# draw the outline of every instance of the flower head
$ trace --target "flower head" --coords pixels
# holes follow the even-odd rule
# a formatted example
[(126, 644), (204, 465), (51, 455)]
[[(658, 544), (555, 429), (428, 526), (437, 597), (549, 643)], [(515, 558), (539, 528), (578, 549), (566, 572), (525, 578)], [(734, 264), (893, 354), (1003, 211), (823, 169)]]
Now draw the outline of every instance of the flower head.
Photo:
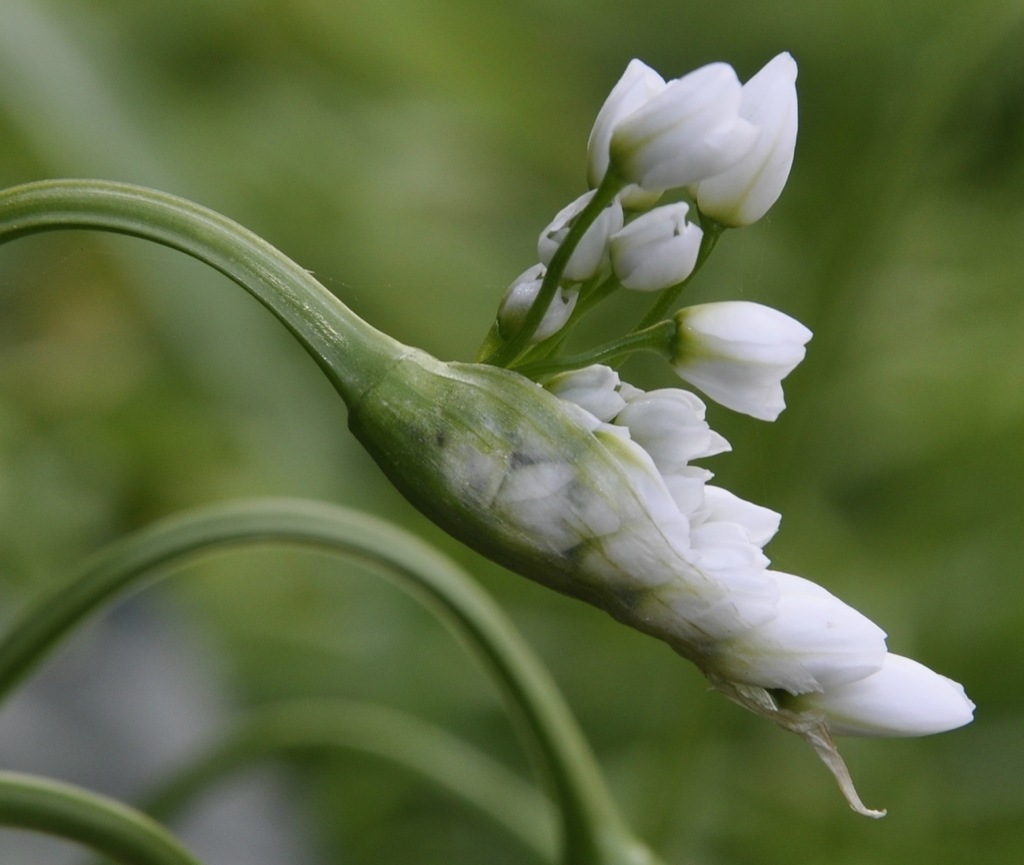
[(678, 329), (672, 365), (678, 375), (724, 406), (760, 419), (775, 420), (785, 406), (781, 382), (804, 358), (804, 346), (813, 336), (808, 329), (791, 317), (769, 307), (746, 300), (695, 305), (681, 310), (674, 316)]
[(722, 173), (702, 180), (690, 188), (702, 213), (727, 226), (745, 226), (759, 220), (779, 197), (788, 177), (793, 161), (798, 122), (796, 89), (797, 65), (789, 53), (781, 53), (771, 60), (743, 86), (739, 112), (740, 117), (758, 127), (760, 131), (754, 146), (734, 165)]
[(545, 389), (510, 371), (480, 365), (444, 364), (410, 349), (350, 410), (350, 426), (400, 490), (442, 527), (490, 558), (545, 585), (598, 606), (622, 622), (662, 640), (703, 670), (714, 686), (735, 701), (805, 738), (825, 760), (855, 810), (877, 816), (860, 802), (829, 732), (908, 736), (966, 724), (973, 706), (957, 685), (925, 668), (887, 653), (883, 631), (816, 583), (772, 570), (762, 548), (778, 527), (778, 515), (707, 484), (711, 473), (692, 462), (728, 449), (724, 440), (708, 428), (700, 399), (679, 389), (644, 392), (623, 382), (609, 367), (590, 367), (556, 376)]

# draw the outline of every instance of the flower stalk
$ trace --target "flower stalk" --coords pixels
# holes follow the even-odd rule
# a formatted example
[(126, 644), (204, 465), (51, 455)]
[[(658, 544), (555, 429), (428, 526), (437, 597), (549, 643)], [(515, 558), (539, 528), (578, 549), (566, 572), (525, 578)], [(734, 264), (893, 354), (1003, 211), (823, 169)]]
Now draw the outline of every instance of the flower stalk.
[(556, 357), (549, 360), (522, 364), (512, 367), (516, 372), (530, 379), (537, 380), (553, 374), (603, 364), (612, 365), (637, 352), (648, 352), (668, 357), (671, 352), (671, 347), (675, 342), (677, 330), (676, 325), (670, 321), (663, 321), (639, 331), (635, 331), (599, 347), (577, 355)]
[(389, 366), (399, 361), (407, 348), (360, 319), (304, 269), (254, 233), (218, 213), (187, 200), (158, 191), (122, 183), (93, 180), (54, 180), (27, 184), (0, 191), (0, 243), (47, 231), (82, 229), (101, 230), (145, 239), (183, 252), (213, 267), (251, 294), (277, 317), (315, 360), (346, 402), (356, 401)]
[(653, 856), (628, 833), (583, 736), (549, 675), (495, 604), (453, 564), (419, 539), (373, 518), (328, 505), (290, 500), (268, 500), (215, 506), (159, 522), (101, 552), (67, 583), (26, 610), (0, 641), (0, 698), (9, 692), (68, 632), (120, 592), (209, 550), (246, 544), (274, 542), (334, 552), (375, 566), (435, 612), (455, 632), (498, 685), (557, 808), (561, 823), (563, 865), (656, 865)]
[(73, 785), (19, 773), (3, 771), (0, 775), (0, 824), (44, 833), (83, 845), (126, 865), (202, 865), (170, 833), (149, 817), (121, 803)]
[(385, 706), (346, 700), (318, 699), (283, 702), (251, 709), (225, 737), (192, 762), (180, 767), (146, 798), (141, 810), (158, 820), (171, 819), (210, 788), (232, 774), (271, 758), (346, 752), (364, 753), (417, 775), (469, 805), (519, 841), (525, 849), (544, 862), (555, 863), (560, 859), (551, 804), (535, 787), (497, 761), (444, 730)]
[(591, 226), (606, 207), (613, 202), (616, 196), (625, 184), (617, 175), (609, 171), (586, 205), (573, 222), (548, 264), (541, 286), (530, 310), (516, 333), (481, 360), (485, 363), (500, 367), (508, 367), (522, 354), (542, 321), (553, 299), (573, 253)]

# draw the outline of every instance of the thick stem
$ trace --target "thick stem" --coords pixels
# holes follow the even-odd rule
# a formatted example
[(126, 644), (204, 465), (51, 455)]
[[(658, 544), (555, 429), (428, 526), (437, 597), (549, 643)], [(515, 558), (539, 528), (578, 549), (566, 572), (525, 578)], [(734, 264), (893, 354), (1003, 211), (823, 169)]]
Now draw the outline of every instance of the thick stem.
[(40, 832), (85, 845), (114, 860), (129, 865), (201, 865), (196, 859), (175, 840), (172, 835), (150, 818), (118, 802), (72, 785), (11, 772), (0, 772), (0, 824)]
[(361, 320), (306, 271), (258, 236), (224, 216), (192, 202), (157, 191), (121, 183), (86, 180), (56, 180), (28, 184), (0, 191), (0, 244), (29, 234), (65, 229), (95, 229), (143, 238), (182, 251), (220, 271), (259, 300), (292, 332), (351, 406), (407, 349)]
[(377, 566), (437, 613), (476, 656), (499, 685), (561, 814), (565, 865), (630, 865), (655, 861), (626, 831), (583, 735), (549, 675), (497, 606), (448, 560), (416, 538), (375, 519), (332, 506), (287, 500), (271, 500), (213, 507), (158, 523), (116, 544), (95, 559), (66, 586), (36, 603), (20, 617), (0, 644), (0, 696), (6, 694), (76, 624), (118, 592), (205, 550), (254, 542), (278, 542), (333, 551)]

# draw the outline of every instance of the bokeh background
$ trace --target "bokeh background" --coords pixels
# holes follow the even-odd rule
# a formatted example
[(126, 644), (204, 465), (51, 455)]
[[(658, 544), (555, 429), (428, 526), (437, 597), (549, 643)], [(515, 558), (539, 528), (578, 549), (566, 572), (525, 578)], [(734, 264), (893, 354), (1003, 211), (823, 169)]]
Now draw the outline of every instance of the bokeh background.
[[(777, 568), (813, 577), (887, 628), (891, 646), (963, 682), (979, 707), (973, 726), (926, 740), (848, 741), (843, 749), (867, 804), (890, 809), (879, 823), (854, 816), (803, 743), (708, 693), (699, 674), (659, 644), (484, 562), (441, 536), (391, 490), (346, 431), (344, 409), (314, 365), (246, 294), (195, 263), (141, 242), (78, 233), (27, 238), (0, 251), (0, 623), (102, 544), (178, 509), (236, 497), (273, 494), (328, 499), (383, 515), (434, 541), (472, 571), (515, 620), (565, 691), (632, 825), (668, 862), (695, 865), (1010, 863), (1024, 856), (1024, 292), (1024, 6), (1017, 0), (624, 2), (555, 0), (0, 0), (0, 184), (60, 176), (94, 176), (137, 182), (188, 196), (236, 218), (293, 256), (368, 321), (443, 358), (471, 359), (507, 282), (534, 261), (535, 236), (555, 212), (583, 190), (585, 140), (598, 107), (630, 57), (639, 56), (669, 77), (721, 58), (746, 78), (781, 49), (800, 62), (801, 128), (795, 169), (783, 198), (761, 224), (726, 235), (690, 296), (764, 301), (798, 317), (816, 333), (806, 361), (787, 382), (788, 410), (771, 426), (711, 408), (711, 421), (735, 446), (712, 464), (721, 484), (784, 513), (783, 530), (768, 550)], [(119, 605), (71, 639), (0, 714), (0, 761), (135, 800), (255, 706), (314, 695), (375, 701), (440, 724), (527, 775), (529, 770), (490, 684), (430, 617), (386, 583), (326, 558), (267, 550), (233, 554), (191, 568)], [(363, 756), (333, 754), (254, 768), (217, 787), (175, 825), (208, 863), (499, 863), (537, 860), (499, 829), (410, 774)], [(66, 845), (3, 830), (0, 860), (15, 863), (79, 861)], [(630, 377), (648, 387), (669, 381), (661, 368), (635, 365)], [(634, 314), (626, 299), (610, 315)]]

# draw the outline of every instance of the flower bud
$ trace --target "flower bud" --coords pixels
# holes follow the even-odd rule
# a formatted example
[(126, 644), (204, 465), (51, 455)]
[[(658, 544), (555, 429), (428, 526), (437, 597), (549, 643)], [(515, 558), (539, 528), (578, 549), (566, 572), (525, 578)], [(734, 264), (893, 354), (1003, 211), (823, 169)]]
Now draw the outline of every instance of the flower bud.
[[(608, 259), (608, 243), (610, 236), (623, 227), (623, 209), (617, 200), (600, 213), (584, 234), (569, 259), (563, 272), (563, 278), (570, 281), (581, 282), (589, 279), (597, 274)], [(545, 265), (549, 264), (555, 252), (564, 240), (575, 220), (593, 197), (595, 190), (591, 190), (560, 211), (539, 237), (537, 246), (538, 258)]]
[(815, 583), (789, 574), (769, 572), (779, 586), (780, 594), (775, 617), (743, 634), (719, 645), (720, 652), (708, 666), (716, 674), (729, 681), (785, 690), (792, 694), (825, 691), (871, 675), (880, 669), (886, 656), (885, 633), (874, 623)]
[(742, 526), (751, 543), (763, 548), (777, 532), (781, 521), (781, 514), (764, 507), (751, 503), (722, 488), (711, 485), (705, 485), (702, 505), (696, 516), (696, 522), (732, 522)]
[[(514, 335), (522, 326), (539, 292), (545, 273), (544, 264), (537, 264), (525, 271), (510, 284), (500, 304), (497, 317), (500, 335), (507, 339)], [(576, 303), (578, 295), (577, 291), (567, 291), (559, 287), (540, 323), (531, 338), (531, 342), (539, 342), (556, 333), (565, 325), (571, 315)]]
[(812, 337), (811, 331), (791, 317), (764, 305), (745, 301), (733, 301), (697, 305), (682, 309), (676, 315), (677, 333), (672, 365), (678, 375), (724, 406), (763, 420), (775, 420), (785, 406), (781, 382), (805, 356), (804, 346)]
[(608, 423), (626, 407), (626, 402), (619, 392), (620, 380), (618, 374), (611, 367), (596, 364), (581, 369), (561, 373), (551, 378), (545, 385), (546, 389), (563, 400), (577, 405), (596, 417), (600, 422)]
[(928, 735), (957, 728), (971, 722), (975, 707), (960, 684), (936, 673), (920, 663), (898, 655), (887, 654), (879, 670), (868, 676), (818, 693), (810, 693), (784, 700), (783, 706), (790, 711), (823, 714), (831, 732), (836, 735), (894, 737)]
[(737, 227), (748, 225), (760, 219), (780, 196), (792, 166), (798, 125), (796, 88), (797, 66), (790, 54), (783, 52), (770, 61), (743, 86), (739, 116), (761, 129), (756, 142), (740, 161), (724, 172), (701, 181), (690, 189), (702, 213), (725, 225)]
[(605, 176), (609, 163), (609, 148), (613, 132), (618, 122), (645, 104), (667, 86), (662, 76), (638, 59), (632, 59), (610, 93), (598, 114), (588, 140), (588, 160), (587, 177), (590, 188), (598, 187)]
[(682, 282), (692, 273), (699, 254), (703, 233), (698, 226), (686, 220), (689, 205), (682, 202), (659, 207), (639, 216), (613, 235), (610, 240), (610, 255), (613, 272), (624, 287), (641, 291), (659, 291)]
[(671, 474), (687, 466), (692, 460), (710, 456), (731, 450), (728, 442), (708, 426), (704, 419), (704, 404), (696, 396), (678, 388), (666, 388), (651, 391), (629, 402), (615, 419), (615, 424), (629, 427), (631, 437), (651, 456), (661, 475)]
[[(735, 164), (750, 150), (758, 136), (757, 128), (738, 116), (742, 89), (732, 67), (724, 63), (712, 63), (670, 82), (628, 114), (623, 106), (633, 107), (639, 99), (623, 100), (614, 120), (609, 146), (610, 167), (625, 181), (653, 191), (680, 188), (721, 173)], [(634, 95), (643, 88), (636, 86), (628, 91)]]
[[(743, 632), (773, 616), (777, 587), (758, 560), (744, 572), (737, 560), (724, 578), (704, 567), (690, 548), (688, 522), (675, 503), (651, 457), (619, 427), (607, 425), (514, 372), (484, 365), (444, 364), (420, 352), (412, 350), (357, 401), (350, 402), (350, 427), (401, 493), (445, 530), (496, 562), (559, 591), (597, 605), (621, 621), (665, 641), (686, 657), (696, 659), (714, 642)], [(733, 586), (740, 588), (744, 603), (737, 605)]]

